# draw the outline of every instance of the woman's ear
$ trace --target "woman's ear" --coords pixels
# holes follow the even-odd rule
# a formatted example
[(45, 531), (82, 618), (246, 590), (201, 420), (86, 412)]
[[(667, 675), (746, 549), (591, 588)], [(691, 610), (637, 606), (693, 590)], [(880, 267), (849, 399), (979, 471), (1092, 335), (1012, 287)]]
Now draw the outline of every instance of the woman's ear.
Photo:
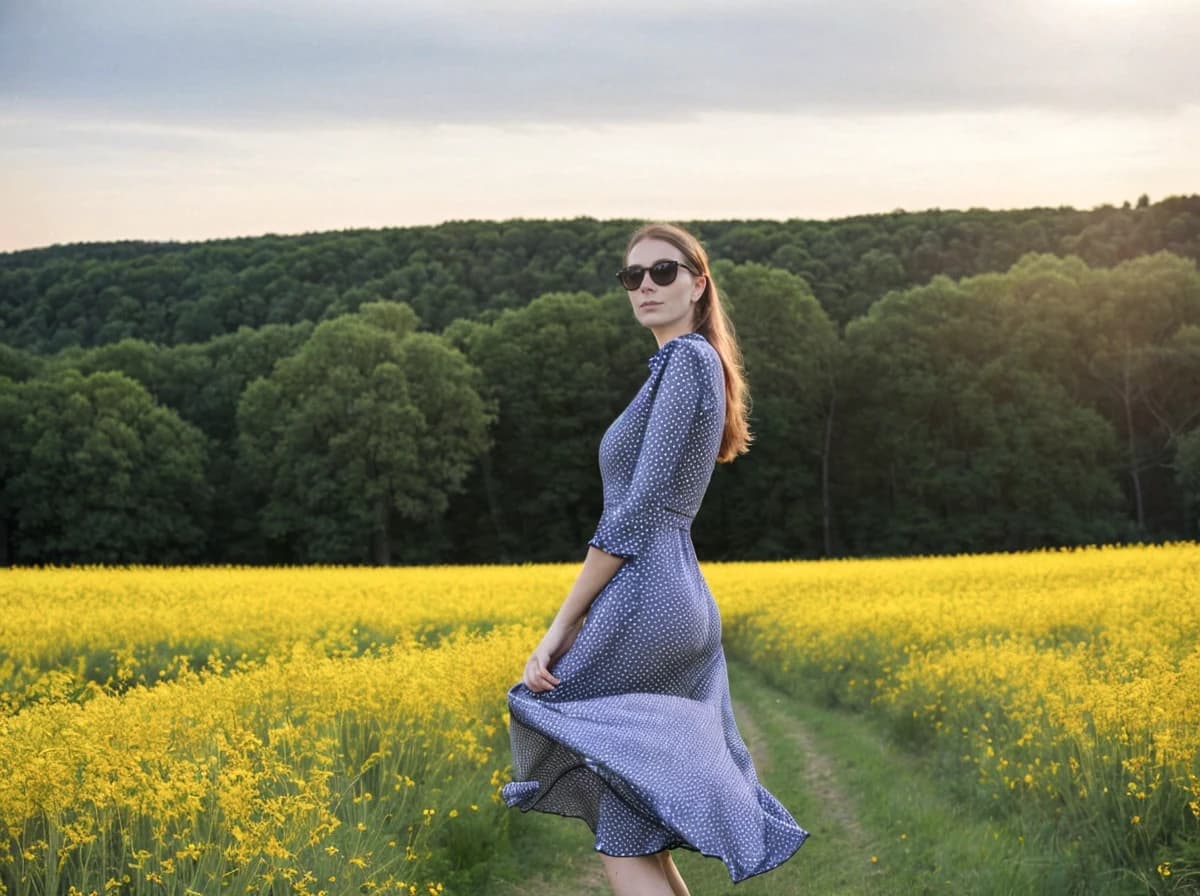
[(694, 294), (692, 300), (695, 304), (703, 294), (707, 286), (707, 275), (700, 275), (694, 278), (695, 288)]

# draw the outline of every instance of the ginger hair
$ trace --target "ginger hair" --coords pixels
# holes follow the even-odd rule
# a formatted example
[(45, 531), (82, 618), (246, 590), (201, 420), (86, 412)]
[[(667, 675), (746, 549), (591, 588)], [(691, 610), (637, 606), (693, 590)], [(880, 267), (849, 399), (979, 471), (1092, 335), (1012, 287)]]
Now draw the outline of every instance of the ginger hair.
[(733, 325), (722, 304), (718, 288), (712, 277), (707, 252), (695, 236), (683, 228), (669, 223), (658, 222), (645, 224), (633, 233), (626, 248), (625, 259), (637, 244), (648, 239), (657, 239), (671, 244), (681, 252), (685, 261), (706, 280), (705, 289), (693, 308), (693, 327), (717, 350), (724, 372), (726, 407), (724, 427), (717, 462), (727, 463), (748, 452), (753, 437), (748, 423), (750, 398), (744, 371), (744, 362)]

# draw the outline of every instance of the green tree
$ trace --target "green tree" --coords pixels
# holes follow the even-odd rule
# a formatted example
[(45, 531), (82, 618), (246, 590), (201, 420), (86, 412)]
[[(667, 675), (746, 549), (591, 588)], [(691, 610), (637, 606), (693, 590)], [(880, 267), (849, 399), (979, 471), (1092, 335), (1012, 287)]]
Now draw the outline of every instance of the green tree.
[(200, 429), (209, 439), (207, 478), (213, 493), (205, 526), (208, 548), (207, 562), (266, 562), (288, 558), (273, 555), (258, 525), (254, 483), (245, 481), (243, 469), (237, 464), (236, 410), (242, 392), (249, 381), (269, 374), (278, 360), (295, 352), (312, 332), (313, 324), (306, 322), (294, 325), (268, 325), (255, 329), (245, 327), (203, 343), (166, 347), (131, 338), (90, 349), (70, 348), (41, 363), (51, 369), (77, 368), (83, 373), (114, 370), (140, 382), (159, 404), (170, 407), (185, 420)]
[[(1200, 328), (1200, 276), (1194, 262), (1164, 253), (1128, 261), (1109, 271), (1094, 272), (1084, 314), (1086, 337), (1084, 367), (1093, 386), (1094, 404), (1113, 424), (1122, 439), (1125, 477), (1132, 498), (1133, 514), (1139, 532), (1148, 533), (1150, 526), (1148, 502), (1157, 491), (1157, 505), (1170, 501), (1170, 463), (1177, 439), (1200, 418), (1200, 352), (1195, 332)], [(1174, 521), (1163, 522), (1161, 509), (1155, 528), (1169, 529)]]
[(1177, 484), (1182, 494), (1184, 503), (1188, 516), (1188, 521), (1185, 530), (1189, 538), (1200, 539), (1200, 427), (1180, 436), (1177, 445), (1174, 465)]
[(170, 410), (157, 405), (141, 385), (117, 372), (99, 372), (85, 377), (77, 371), (67, 370), (19, 384), (0, 379), (0, 414), (7, 434), (0, 510), (5, 518), (12, 561), (27, 563), (168, 563), (196, 561), (205, 553), (203, 522), (211, 493), (205, 480), (206, 446), (204, 436)]
[(448, 494), (458, 488), (476, 457), (486, 448), (487, 413), (476, 388), (475, 374), (463, 356), (436, 335), (416, 333), (417, 317), (404, 305), (368, 302), (356, 313), (319, 324), (299, 351), (277, 363), (270, 376), (254, 381), (243, 394), (237, 413), (242, 461), (249, 476), (264, 484), (263, 526), (269, 537), (289, 541), (298, 560), (324, 562), (392, 562), (395, 542), (402, 550), (421, 540), (417, 527), (435, 521), (446, 508)]
[(846, 319), (862, 316), (873, 302), (891, 290), (908, 286), (908, 279), (900, 260), (892, 253), (882, 249), (874, 248), (866, 251), (850, 271), (850, 294), (847, 298), (844, 314)]
[(56, 360), (62, 365), (67, 365), (75, 368), (85, 375), (101, 371), (118, 371), (138, 382), (159, 402), (165, 403), (164, 396), (177, 382), (176, 374), (169, 362), (168, 351), (159, 346), (136, 338), (126, 338), (114, 343), (103, 345), (87, 351), (70, 350), (60, 353)]
[[(598, 299), (586, 293), (543, 295), (522, 309), (502, 312), (490, 324), (454, 327), (451, 334), (483, 374), (498, 415), (492, 432), (494, 443), (457, 518), (470, 514), (486, 521), (487, 532), (474, 547), (477, 555), (498, 561), (559, 560), (577, 556), (598, 522), (603, 499), (596, 457), (601, 436), (648, 375), (647, 361), (656, 349), (653, 337), (635, 322), (625, 293), (611, 292)], [(487, 502), (479, 507), (479, 495)]]
[[(753, 263), (735, 266), (718, 262), (713, 273), (728, 304), (742, 351), (751, 395), (751, 428), (755, 438), (748, 453), (728, 466), (720, 465), (714, 476), (713, 495), (716, 513), (710, 518), (706, 499), (706, 524), (697, 535), (698, 547), (719, 556), (754, 556), (769, 558), (828, 553), (832, 549), (828, 485), (831, 467), (829, 431), (833, 424), (837, 331), (803, 279), (787, 272)], [(708, 526), (708, 519), (721, 520), (717, 526)]]
[(5, 345), (0, 342), (0, 377), (7, 377), (18, 381), (28, 379), (40, 373), (44, 365), (43, 359), (35, 354)]
[(1046, 544), (1081, 543), (1112, 539), (1120, 530), (1115, 508), (1120, 496), (1106, 468), (1115, 453), (1112, 428), (1092, 410), (1077, 404), (1057, 381), (1026, 365), (1027, 353), (1014, 348), (1006, 307), (994, 289), (973, 296), (970, 281), (959, 284), (939, 276), (930, 285), (889, 295), (848, 328), (850, 412), (842, 430), (842, 467), (847, 470), (844, 527), (853, 550), (880, 553), (1022, 549)]
[(17, 508), (10, 493), (12, 480), (23, 471), (27, 450), (23, 423), (26, 415), (24, 396), (12, 379), (0, 372), (0, 565), (11, 565), (15, 547), (15, 529)]

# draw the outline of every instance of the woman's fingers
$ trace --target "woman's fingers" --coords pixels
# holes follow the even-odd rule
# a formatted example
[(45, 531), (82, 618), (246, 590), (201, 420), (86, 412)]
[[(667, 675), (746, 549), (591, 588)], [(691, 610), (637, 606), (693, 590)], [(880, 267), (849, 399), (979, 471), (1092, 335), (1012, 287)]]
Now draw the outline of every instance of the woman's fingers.
[(540, 692), (551, 689), (562, 681), (547, 670), (541, 658), (535, 654), (527, 663), (525, 677), (525, 684), (531, 691)]
[(543, 679), (538, 678), (533, 680), (533, 683), (528, 685), (530, 690), (536, 693), (540, 693), (552, 689), (553, 685)]
[(524, 680), (527, 688), (535, 692), (539, 692), (545, 688), (541, 681), (541, 671), (540, 666), (537, 662), (536, 657), (531, 657), (526, 666)]

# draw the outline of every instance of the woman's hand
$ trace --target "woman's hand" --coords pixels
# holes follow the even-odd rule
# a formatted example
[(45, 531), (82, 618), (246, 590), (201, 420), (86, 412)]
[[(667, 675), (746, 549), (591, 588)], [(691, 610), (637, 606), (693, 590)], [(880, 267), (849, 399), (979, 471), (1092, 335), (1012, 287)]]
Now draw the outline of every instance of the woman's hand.
[(533, 692), (538, 693), (549, 690), (560, 683), (561, 679), (550, 672), (550, 666), (570, 649), (583, 625), (582, 619), (564, 632), (557, 631), (553, 626), (532, 654), (526, 664), (523, 680), (526, 687)]
[(523, 679), (524, 685), (532, 692), (540, 693), (551, 689), (560, 683), (560, 679), (551, 673), (550, 668), (556, 659), (568, 652), (585, 623), (592, 603), (626, 561), (623, 557), (609, 554), (590, 544), (583, 567), (544, 637), (527, 662)]
[(524, 684), (531, 691), (538, 693), (548, 690), (559, 684), (561, 680), (549, 671), (549, 667), (552, 661), (549, 651), (543, 646), (539, 645), (535, 650), (527, 662), (524, 674)]

